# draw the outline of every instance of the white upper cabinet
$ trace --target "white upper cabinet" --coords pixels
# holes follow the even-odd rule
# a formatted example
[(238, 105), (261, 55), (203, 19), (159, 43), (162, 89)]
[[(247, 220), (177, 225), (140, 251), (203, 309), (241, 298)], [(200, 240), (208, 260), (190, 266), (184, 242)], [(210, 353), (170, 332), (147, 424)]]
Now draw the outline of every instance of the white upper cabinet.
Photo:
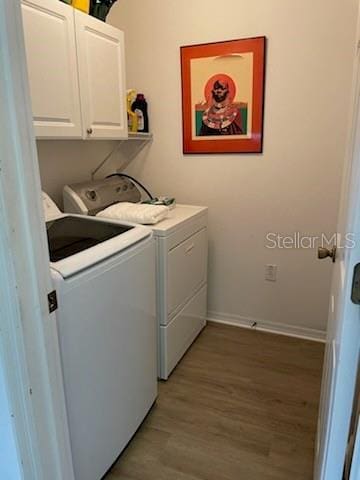
[(24, 31), (36, 138), (127, 139), (126, 89), (125, 84), (124, 51), (124, 37), (122, 32), (111, 26), (79, 11), (57, 0), (22, 0)]
[(72, 9), (63, 3), (52, 0), (23, 0), (22, 6), (26, 53), (35, 130), (37, 138), (82, 138), (82, 133), (75, 38), (74, 17)]
[(81, 86), (80, 90), (83, 122), (88, 138), (105, 138), (112, 139), (127, 137), (127, 120), (125, 90), (124, 45), (124, 37), (123, 32), (75, 9), (76, 38), (78, 57), (79, 77)]

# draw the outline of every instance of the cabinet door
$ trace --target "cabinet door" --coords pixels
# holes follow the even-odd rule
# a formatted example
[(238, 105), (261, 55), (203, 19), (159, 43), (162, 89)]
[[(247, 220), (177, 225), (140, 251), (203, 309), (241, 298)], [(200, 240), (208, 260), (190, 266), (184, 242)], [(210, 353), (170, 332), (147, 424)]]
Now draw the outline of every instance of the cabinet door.
[(27, 63), (31, 94), (35, 133), (38, 138), (81, 138), (82, 133), (76, 51), (73, 8), (56, 0), (22, 0), (22, 7)]
[(127, 137), (127, 121), (125, 91), (124, 46), (124, 37), (123, 32), (86, 14), (76, 10), (75, 17), (81, 103), (84, 132), (85, 138), (99, 138), (118, 139)]

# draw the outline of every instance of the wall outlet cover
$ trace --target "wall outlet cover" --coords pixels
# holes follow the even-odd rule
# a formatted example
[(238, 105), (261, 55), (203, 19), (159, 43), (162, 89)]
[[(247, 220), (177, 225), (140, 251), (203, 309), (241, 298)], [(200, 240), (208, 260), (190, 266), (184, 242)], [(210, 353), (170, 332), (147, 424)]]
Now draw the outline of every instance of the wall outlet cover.
[(265, 280), (275, 282), (277, 279), (277, 268), (278, 268), (276, 264), (269, 264), (265, 265)]

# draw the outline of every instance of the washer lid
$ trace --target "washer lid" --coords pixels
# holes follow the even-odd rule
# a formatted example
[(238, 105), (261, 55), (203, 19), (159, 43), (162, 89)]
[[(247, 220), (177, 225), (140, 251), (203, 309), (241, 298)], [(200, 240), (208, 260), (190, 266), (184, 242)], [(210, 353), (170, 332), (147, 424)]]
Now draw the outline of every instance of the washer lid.
[(126, 222), (120, 222), (97, 219), (93, 217), (89, 217), (74, 215), (65, 215), (59, 218), (56, 218), (46, 223), (50, 259), (52, 268), (60, 273), (64, 279), (65, 278), (73, 275), (103, 260), (128, 248), (143, 239), (152, 235), (151, 230), (145, 227), (132, 225)]
[(54, 201), (50, 198), (48, 194), (44, 192), (42, 192), (43, 210), (44, 208), (45, 220), (47, 221), (60, 216), (62, 215), (62, 213), (57, 206)]
[(46, 223), (50, 261), (57, 262), (87, 249), (95, 246), (118, 235), (120, 235), (134, 228), (133, 226), (94, 222), (85, 217), (84, 218), (78, 217), (64, 216), (66, 217), (56, 218)]

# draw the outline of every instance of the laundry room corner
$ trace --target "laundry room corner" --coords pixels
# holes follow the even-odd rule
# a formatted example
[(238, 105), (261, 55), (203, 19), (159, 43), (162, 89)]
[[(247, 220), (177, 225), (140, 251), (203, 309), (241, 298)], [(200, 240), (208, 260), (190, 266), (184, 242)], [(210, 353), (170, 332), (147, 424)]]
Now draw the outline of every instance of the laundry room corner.
[(333, 1), (231, 0), (223, 4), (211, 0), (0, 0), (0, 99), (0, 246), (0, 397), (1, 411), (0, 480), (235, 480), (354, 480), (360, 478), (360, 215), (360, 0)]
[[(122, 1), (115, 4), (109, 15), (109, 23), (123, 29), (126, 35), (127, 84), (133, 88), (146, 91), (150, 106), (151, 128), (155, 137), (151, 149), (137, 157), (128, 167), (127, 172), (144, 182), (154, 191), (175, 196), (179, 202), (209, 206), (209, 319), (245, 326), (256, 325), (267, 330), (324, 340), (326, 328), (331, 266), (315, 262), (316, 252), (315, 248), (268, 248), (267, 235), (331, 236), (335, 230), (347, 134), (352, 66), (352, 55), (355, 36), (357, 4), (354, 0), (329, 6), (326, 1), (293, 3), (263, 0), (255, 3), (232, 1), (223, 6), (224, 14), (217, 15), (219, 4), (212, 1), (182, 2), (154, 0), (142, 3)], [(263, 154), (191, 155), (182, 153), (182, 128), (180, 46), (248, 37), (266, 35), (267, 47)], [(266, 265), (277, 265), (277, 282), (264, 280)]]

